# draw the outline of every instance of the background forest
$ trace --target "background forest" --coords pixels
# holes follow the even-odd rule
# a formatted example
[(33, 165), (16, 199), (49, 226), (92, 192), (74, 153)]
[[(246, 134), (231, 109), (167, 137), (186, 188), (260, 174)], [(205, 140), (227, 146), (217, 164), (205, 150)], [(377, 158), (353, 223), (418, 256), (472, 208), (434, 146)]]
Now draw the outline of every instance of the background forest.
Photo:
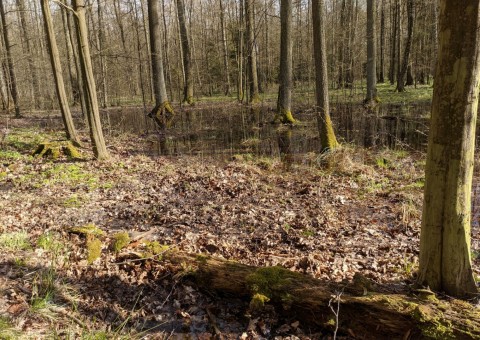
[(6, 0), (0, 1), (0, 212), (0, 339), (34, 338), (85, 339), (337, 339), (426, 339), (480, 339), (480, 312), (478, 308), (478, 284), (480, 276), (479, 172), (474, 152), (480, 63), (478, 58), (480, 5), (476, 0), (457, 2), (442, 0)]

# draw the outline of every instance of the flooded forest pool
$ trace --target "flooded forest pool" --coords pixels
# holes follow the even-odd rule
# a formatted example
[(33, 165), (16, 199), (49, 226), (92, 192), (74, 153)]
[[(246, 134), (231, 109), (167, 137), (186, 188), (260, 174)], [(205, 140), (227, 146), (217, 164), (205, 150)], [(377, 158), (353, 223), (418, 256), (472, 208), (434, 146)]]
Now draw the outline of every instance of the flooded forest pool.
[[(296, 162), (309, 153), (317, 153), (320, 148), (315, 112), (311, 109), (299, 110), (293, 114), (301, 123), (292, 127), (279, 127), (271, 123), (275, 113), (272, 106), (247, 107), (234, 103), (221, 105), (217, 104), (178, 108), (174, 125), (164, 133), (157, 132), (153, 121), (146, 116), (140, 107), (126, 107), (106, 110), (102, 110), (102, 118), (106, 134), (126, 133), (140, 134), (146, 138), (144, 153), (151, 154), (212, 156), (219, 159), (228, 159), (237, 154), (250, 154), (262, 157), (279, 157), (283, 154), (289, 154)], [(346, 104), (336, 105), (332, 108), (332, 116), (338, 140), (342, 143), (351, 143), (365, 147), (387, 147), (393, 149), (418, 150), (426, 150), (428, 123), (427, 117), (430, 109), (429, 103), (408, 106), (392, 105), (380, 105), (376, 114), (369, 114), (362, 105), (350, 105)]]

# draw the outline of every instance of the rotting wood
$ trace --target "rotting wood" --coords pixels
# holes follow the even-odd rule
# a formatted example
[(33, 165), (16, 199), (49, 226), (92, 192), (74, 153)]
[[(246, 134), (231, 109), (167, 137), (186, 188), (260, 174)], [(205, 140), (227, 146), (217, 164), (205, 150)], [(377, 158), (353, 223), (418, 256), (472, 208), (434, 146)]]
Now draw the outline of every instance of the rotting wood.
[[(359, 287), (357, 278), (353, 283), (347, 284), (325, 282), (279, 267), (256, 267), (202, 255), (194, 255), (175, 252), (170, 252), (163, 257), (173, 263), (187, 264), (189, 275), (201, 289), (223, 295), (229, 295), (250, 299), (256, 294), (264, 294), (280, 313), (292, 316), (301, 321), (304, 327), (314, 326), (332, 331), (335, 324), (333, 315), (328, 303), (342, 292), (339, 315), (339, 334), (349, 334), (361, 339), (395, 338), (405, 338), (480, 339), (480, 309), (467, 302), (456, 300), (440, 300), (430, 294), (423, 294), (419, 291), (413, 291), (411, 295), (395, 293), (389, 293), (384, 289), (370, 285)], [(369, 291), (374, 288), (377, 292)]]

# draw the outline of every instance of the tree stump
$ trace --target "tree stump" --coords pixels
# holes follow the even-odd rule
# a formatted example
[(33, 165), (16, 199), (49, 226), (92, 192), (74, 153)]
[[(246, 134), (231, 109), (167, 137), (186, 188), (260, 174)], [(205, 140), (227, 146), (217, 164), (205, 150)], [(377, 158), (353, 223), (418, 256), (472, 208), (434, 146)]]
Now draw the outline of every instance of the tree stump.
[(51, 142), (44, 142), (38, 145), (38, 146), (32, 155), (40, 157), (49, 158), (55, 160), (59, 158), (62, 155), (66, 156), (69, 159), (80, 159), (81, 157), (80, 153), (74, 145), (69, 141), (53, 141)]

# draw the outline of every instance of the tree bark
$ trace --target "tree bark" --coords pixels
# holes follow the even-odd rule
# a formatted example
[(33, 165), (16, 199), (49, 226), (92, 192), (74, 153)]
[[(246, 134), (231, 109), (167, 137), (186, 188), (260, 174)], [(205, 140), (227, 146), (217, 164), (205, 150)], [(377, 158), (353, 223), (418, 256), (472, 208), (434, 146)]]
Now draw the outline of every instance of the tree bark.
[(67, 139), (68, 139), (76, 146), (80, 146), (80, 141), (75, 128), (68, 103), (68, 98), (65, 89), (59, 53), (55, 37), (53, 22), (49, 5), (49, 0), (41, 0), (41, 6), (47, 39), (47, 45), (49, 48), (50, 56), (50, 60), (54, 77), (58, 101), (65, 129)]
[(182, 102), (192, 105), (194, 101), (193, 98), (193, 92), (192, 55), (189, 40), (189, 36), (187, 31), (185, 13), (185, 6), (183, 0), (176, 0), (176, 4), (179, 26), (180, 33), (182, 54), (183, 58), (184, 76), (184, 83), (183, 98)]
[(281, 34), (280, 49), (279, 89), (277, 103), (277, 113), (275, 119), (273, 119), (277, 122), (294, 124), (295, 120), (292, 115), (291, 108), (292, 78), (292, 0), (281, 0), (280, 5)]
[(2, 29), (6, 52), (7, 58), (7, 62), (6, 64), (8, 69), (9, 83), (9, 88), (11, 96), (13, 101), (15, 112), (15, 117), (21, 117), (20, 111), (18, 93), (16, 76), (13, 61), (9, 36), (8, 31), (8, 26), (6, 20), (6, 15), (5, 10), (4, 1), (0, 1), (0, 16), (2, 23)]
[(257, 63), (255, 31), (254, 20), (254, 0), (245, 0), (246, 29), (247, 38), (248, 56), (248, 70), (249, 92), (250, 97), (249, 98), (249, 103), (255, 103), (260, 100), (259, 95)]
[(108, 74), (107, 67), (107, 63), (105, 53), (106, 43), (106, 39), (104, 27), (103, 11), (102, 8), (101, 0), (97, 0), (98, 29), (98, 36), (97, 34), (98, 41), (98, 45), (100, 57), (101, 81), (101, 107), (106, 108), (108, 104), (108, 97), (107, 74)]
[(408, 21), (407, 30), (407, 37), (406, 41), (402, 64), (397, 80), (397, 92), (405, 92), (405, 77), (406, 77), (410, 60), (410, 52), (412, 45), (413, 34), (414, 22), (414, 0), (407, 0), (407, 17)]
[(262, 298), (270, 299), (267, 303), (274, 307), (277, 313), (289, 316), (295, 315), (296, 320), (300, 320), (304, 328), (317, 327), (333, 333), (336, 323), (335, 316), (330, 308), (331, 303), (336, 307), (338, 302), (338, 334), (362, 339), (409, 339), (430, 338), (445, 339), (449, 338), (460, 339), (480, 338), (480, 317), (478, 312), (472, 305), (458, 300), (446, 301), (439, 301), (431, 291), (419, 290), (410, 295), (390, 293), (391, 288), (380, 286), (357, 274), (351, 283), (346, 282), (338, 284), (325, 282), (279, 267), (254, 267), (231, 261), (217, 259), (207, 256), (175, 253), (165, 255), (165, 258), (175, 264), (189, 263), (189, 275), (201, 289), (214, 293), (233, 296), (250, 301), (250, 308), (262, 307)]
[(365, 100), (365, 103), (371, 104), (376, 102), (377, 98), (376, 81), (376, 40), (375, 17), (375, 0), (367, 0), (367, 92)]
[(27, 21), (25, 15), (26, 9), (24, 0), (16, 0), (22, 31), (22, 33), (25, 39), (25, 53), (27, 56), (28, 65), (31, 78), (32, 93), (34, 105), (36, 108), (40, 107), (41, 100), (40, 102), (41, 95), (40, 95), (38, 78), (33, 56), (33, 50), (31, 47), (30, 39), (31, 40), (29, 27), (28, 29), (27, 25)]
[(90, 131), (90, 135), (93, 147), (95, 158), (100, 159), (107, 159), (109, 157), (104, 138), (101, 123), (96, 88), (90, 54), (90, 49), (88, 39), (88, 33), (85, 15), (85, 4), (84, 0), (73, 0), (73, 4), (76, 14), (77, 38), (79, 58), (85, 97), (85, 102), (87, 111), (87, 115)]
[(452, 296), (463, 297), (477, 293), (471, 265), (470, 240), (471, 205), (471, 192), (475, 142), (475, 132), (478, 102), (480, 75), (479, 53), (480, 3), (476, 0), (452, 1), (440, 0), (439, 41), (439, 52), (436, 69), (427, 157), (425, 192), (421, 234), (419, 272), (418, 283), (437, 291), (443, 291)]
[(223, 0), (218, 0), (220, 8), (220, 25), (223, 53), (224, 75), (224, 94), (228, 96), (231, 92), (230, 87), (230, 80), (229, 61), (228, 56), (227, 41), (225, 25), (225, 12), (224, 7)]
[(380, 83), (384, 83), (385, 81), (385, 0), (381, 0), (381, 9), (380, 30), (380, 60), (379, 75), (378, 82)]
[(154, 109), (149, 114), (155, 121), (160, 128), (163, 129), (171, 125), (174, 115), (174, 111), (168, 99), (165, 81), (163, 66), (161, 43), (162, 39), (161, 38), (159, 14), (159, 4), (158, 0), (147, 0), (149, 23), (149, 32), (151, 52), (152, 73), (154, 89), (155, 105)]
[(316, 77), (316, 100), (317, 122), (321, 144), (321, 152), (324, 152), (335, 149), (338, 145), (331, 120), (329, 108), (328, 85), (328, 73), (326, 49), (324, 8), (323, 0), (312, 0), (312, 13), (314, 54)]
[(244, 39), (244, 0), (239, 0), (239, 14), (238, 31), (237, 54), (237, 98), (239, 102), (242, 102), (244, 98), (243, 85), (243, 73), (244, 45), (243, 47)]

